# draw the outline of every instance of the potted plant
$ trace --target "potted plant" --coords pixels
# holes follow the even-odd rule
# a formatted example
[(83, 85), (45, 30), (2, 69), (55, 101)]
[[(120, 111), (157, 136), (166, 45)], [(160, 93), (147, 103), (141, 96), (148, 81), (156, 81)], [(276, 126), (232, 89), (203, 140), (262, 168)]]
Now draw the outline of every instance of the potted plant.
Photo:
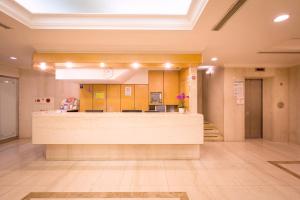
[(184, 105), (186, 97), (187, 98), (189, 98), (189, 96), (187, 96), (183, 93), (182, 93), (178, 95), (177, 98), (179, 100), (178, 107), (179, 113), (185, 113), (185, 105)]

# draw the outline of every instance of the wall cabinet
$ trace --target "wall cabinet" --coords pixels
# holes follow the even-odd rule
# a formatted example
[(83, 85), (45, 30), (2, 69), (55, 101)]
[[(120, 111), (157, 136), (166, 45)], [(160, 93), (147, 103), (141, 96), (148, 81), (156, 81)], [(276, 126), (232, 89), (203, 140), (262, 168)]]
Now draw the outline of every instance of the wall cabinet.
[(94, 85), (93, 86), (93, 110), (101, 110), (106, 111), (106, 85), (104, 84), (96, 84)]
[(148, 102), (148, 85), (144, 84), (142, 85), (135, 85), (135, 97), (134, 95), (135, 109), (137, 110), (141, 110), (145, 111), (149, 109)]
[(163, 92), (163, 71), (149, 71), (148, 77), (149, 85), (149, 92)]
[(121, 106), (120, 95), (121, 91), (120, 90), (121, 88), (119, 84), (114, 84), (116, 85), (111, 84), (109, 85), (107, 85), (107, 112), (119, 112), (121, 111), (120, 104)]
[(165, 105), (177, 105), (178, 103), (177, 96), (179, 93), (179, 72), (177, 71), (164, 71), (163, 88), (163, 101)]
[(83, 112), (86, 110), (91, 110), (93, 107), (93, 85), (91, 84), (84, 84), (80, 89), (80, 111)]
[[(163, 95), (163, 91), (164, 87), (163, 88), (164, 80), (163, 82), (164, 77), (162, 76), (164, 76), (164, 72), (162, 71), (149, 71), (148, 75), (149, 87), (149, 97), (150, 98), (150, 97), (151, 92), (161, 92)], [(150, 99), (149, 98), (149, 100), (149, 104), (150, 103)]]
[(134, 109), (135, 101), (134, 103), (135, 90), (134, 85), (130, 85), (126, 84), (127, 85), (121, 85), (121, 111), (124, 110), (132, 110)]

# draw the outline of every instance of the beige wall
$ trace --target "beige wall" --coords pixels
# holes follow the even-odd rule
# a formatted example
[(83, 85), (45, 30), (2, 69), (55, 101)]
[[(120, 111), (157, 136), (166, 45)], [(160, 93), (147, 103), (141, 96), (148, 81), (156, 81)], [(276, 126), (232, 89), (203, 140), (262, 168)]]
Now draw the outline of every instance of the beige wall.
[(290, 142), (296, 143), (300, 144), (300, 66), (296, 67), (294, 67), (289, 69), (289, 106), (290, 104), (289, 111), (289, 138)]
[(57, 81), (53, 75), (31, 70), (20, 70), (19, 87), (19, 134), (20, 138), (31, 137), (31, 114), (33, 110), (33, 101), (35, 97), (54, 97), (55, 109), (58, 109), (61, 101), (67, 97), (75, 97), (79, 98), (79, 84), (68, 81)]
[(202, 71), (197, 71), (197, 109), (198, 113), (204, 114), (203, 113), (203, 76)]
[[(268, 69), (264, 72), (255, 72), (254, 68), (225, 68), (224, 73), (224, 135), (225, 141), (243, 141), (245, 136), (244, 119), (245, 114), (244, 109), (244, 105), (237, 105), (235, 98), (233, 94), (233, 81), (243, 81), (247, 78), (263, 78), (261, 79), (271, 78), (267, 83), (272, 85), (268, 87), (272, 88), (271, 95), (272, 95), (271, 100), (272, 109), (271, 118), (271, 126), (269, 123), (269, 131), (273, 130), (272, 133), (264, 133), (270, 140), (274, 141), (287, 142), (288, 140), (288, 83), (289, 85), (288, 76), (288, 69), (286, 68), (281, 69), (277, 68)], [(284, 102), (284, 108), (281, 109), (276, 106), (280, 102)], [(269, 118), (270, 121), (270, 115)]]
[(4, 76), (15, 77), (19, 77), (19, 70), (17, 68), (13, 68), (9, 67), (0, 66), (0, 75)]
[(211, 122), (217, 127), (221, 134), (223, 134), (224, 128), (224, 69), (222, 68), (216, 68), (214, 74), (210, 75), (205, 74), (204, 70), (203, 73), (203, 108), (204, 116), (205, 120)]

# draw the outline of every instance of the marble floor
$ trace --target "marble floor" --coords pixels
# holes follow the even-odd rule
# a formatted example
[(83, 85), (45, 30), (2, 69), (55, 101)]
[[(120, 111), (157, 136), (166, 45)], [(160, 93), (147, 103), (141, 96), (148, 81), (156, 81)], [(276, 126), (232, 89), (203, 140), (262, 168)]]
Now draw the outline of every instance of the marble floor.
[[(300, 145), (270, 142), (261, 140), (248, 140), (244, 142), (235, 142), (205, 143), (201, 148), (201, 159), (191, 161), (169, 160), (153, 161), (45, 161), (43, 156), (44, 146), (32, 145), (29, 140), (18, 140), (0, 145), (0, 200), (19, 200), (31, 192), (187, 192), (189, 200), (214, 199), (245, 199), (268, 199), (275, 200), (279, 199), (300, 200), (300, 179), (266, 161), (300, 161)], [(291, 170), (299, 171), (299, 165), (290, 165)]]

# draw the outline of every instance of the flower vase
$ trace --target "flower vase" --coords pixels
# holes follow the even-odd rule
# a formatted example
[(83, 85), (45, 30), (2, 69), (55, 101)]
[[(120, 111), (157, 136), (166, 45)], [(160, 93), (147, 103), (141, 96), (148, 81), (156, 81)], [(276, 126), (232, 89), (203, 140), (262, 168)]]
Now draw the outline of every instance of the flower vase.
[(183, 114), (184, 112), (185, 114), (185, 108), (179, 108), (179, 113)]

